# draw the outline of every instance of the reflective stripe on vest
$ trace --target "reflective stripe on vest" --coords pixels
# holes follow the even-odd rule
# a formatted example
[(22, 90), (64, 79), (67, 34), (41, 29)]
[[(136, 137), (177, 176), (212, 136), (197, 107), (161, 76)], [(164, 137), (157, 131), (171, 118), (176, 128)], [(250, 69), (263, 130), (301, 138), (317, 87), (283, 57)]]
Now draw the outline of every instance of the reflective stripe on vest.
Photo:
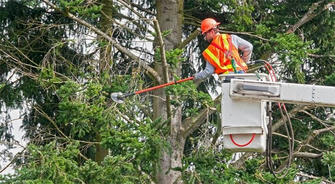
[(231, 38), (230, 35), (224, 34), (223, 34), (215, 38), (214, 38), (214, 39), (210, 45), (204, 50), (203, 55), (205, 59), (215, 67), (215, 73), (219, 74), (223, 73), (234, 72), (233, 67), (231, 63), (231, 59), (234, 58), (235, 62), (235, 67), (237, 71), (242, 70), (247, 70), (247, 66), (244, 61), (240, 58), (238, 51), (233, 44), (228, 42), (231, 42)]
[(233, 68), (231, 64), (229, 65), (221, 65), (221, 63), (219, 59), (208, 49), (207, 48), (204, 52), (214, 61), (216, 66), (223, 70), (233, 69), (231, 68)]

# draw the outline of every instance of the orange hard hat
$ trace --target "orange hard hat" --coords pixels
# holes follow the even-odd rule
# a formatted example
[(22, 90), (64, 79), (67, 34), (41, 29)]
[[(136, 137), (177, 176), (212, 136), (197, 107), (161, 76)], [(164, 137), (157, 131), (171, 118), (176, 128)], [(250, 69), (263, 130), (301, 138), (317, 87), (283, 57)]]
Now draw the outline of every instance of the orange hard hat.
[(204, 19), (201, 23), (201, 28), (202, 34), (203, 34), (208, 31), (214, 28), (221, 23), (219, 22), (218, 22), (212, 18), (208, 18)]

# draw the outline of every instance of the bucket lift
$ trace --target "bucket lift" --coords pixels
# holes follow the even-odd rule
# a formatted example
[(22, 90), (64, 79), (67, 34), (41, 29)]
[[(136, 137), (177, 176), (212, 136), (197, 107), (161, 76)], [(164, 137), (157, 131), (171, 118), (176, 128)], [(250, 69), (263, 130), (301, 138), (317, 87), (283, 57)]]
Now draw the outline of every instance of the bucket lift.
[(224, 138), (224, 148), (237, 152), (265, 152), (266, 148), (266, 138), (268, 133), (267, 126), (269, 122), (269, 118), (266, 113), (266, 108), (267, 102), (278, 102), (309, 105), (335, 107), (335, 87), (289, 83), (271, 82), (267, 74), (253, 74), (231, 74), (219, 75), (222, 82), (221, 118), (222, 130)]

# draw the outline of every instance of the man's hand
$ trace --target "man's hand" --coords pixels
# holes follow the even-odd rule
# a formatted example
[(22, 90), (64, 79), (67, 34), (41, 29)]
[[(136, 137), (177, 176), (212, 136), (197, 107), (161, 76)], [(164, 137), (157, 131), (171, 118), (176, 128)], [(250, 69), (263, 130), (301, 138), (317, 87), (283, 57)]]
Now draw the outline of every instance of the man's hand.
[(194, 84), (197, 86), (202, 82), (202, 78), (201, 80), (197, 74), (195, 74), (193, 80)]

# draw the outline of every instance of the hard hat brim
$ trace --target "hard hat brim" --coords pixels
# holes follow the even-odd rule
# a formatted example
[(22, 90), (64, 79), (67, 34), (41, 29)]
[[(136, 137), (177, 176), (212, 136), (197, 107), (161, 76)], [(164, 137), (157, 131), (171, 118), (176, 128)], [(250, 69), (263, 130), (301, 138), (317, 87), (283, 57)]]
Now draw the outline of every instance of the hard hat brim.
[(207, 29), (202, 31), (202, 35), (208, 31), (214, 28), (219, 25), (220, 25), (220, 22), (216, 22), (214, 27), (210, 28)]

